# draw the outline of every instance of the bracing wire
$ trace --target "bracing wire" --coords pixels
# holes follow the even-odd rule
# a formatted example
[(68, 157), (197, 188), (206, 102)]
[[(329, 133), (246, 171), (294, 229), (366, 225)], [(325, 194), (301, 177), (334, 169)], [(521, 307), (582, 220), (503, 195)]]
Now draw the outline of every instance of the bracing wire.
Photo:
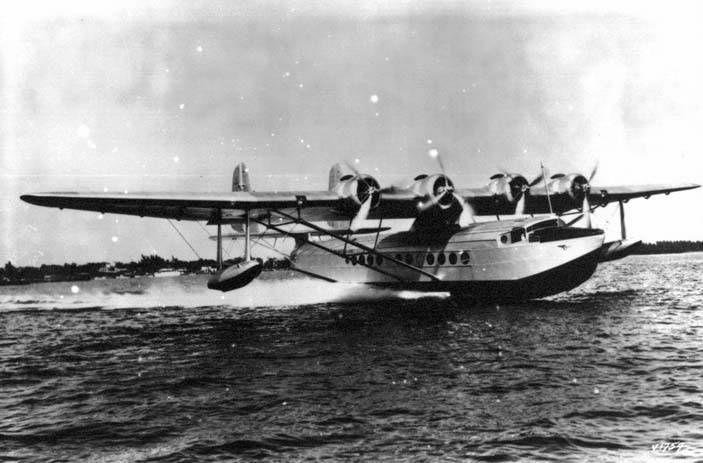
[(194, 253), (198, 258), (200, 260), (202, 260), (202, 258), (195, 249), (189, 242), (172, 221), (171, 219), (167, 219), (169, 223), (172, 227), (188, 246)]
[[(226, 257), (231, 258), (231, 254), (230, 252), (233, 246), (233, 242), (228, 250), (223, 247), (223, 252), (228, 256)], [(197, 222), (200, 227), (205, 233), (209, 238), (210, 236), (210, 232), (203, 226), (201, 222)]]

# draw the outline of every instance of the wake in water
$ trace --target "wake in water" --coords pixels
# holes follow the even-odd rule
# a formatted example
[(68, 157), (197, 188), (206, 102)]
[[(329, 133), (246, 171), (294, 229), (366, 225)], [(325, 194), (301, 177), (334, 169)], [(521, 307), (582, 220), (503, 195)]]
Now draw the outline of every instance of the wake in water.
[(251, 307), (304, 305), (326, 303), (346, 303), (392, 299), (446, 298), (450, 293), (433, 293), (380, 289), (365, 285), (329, 283), (308, 279), (278, 280), (256, 280), (247, 286), (231, 292), (223, 293), (206, 289), (206, 276), (187, 276), (171, 278), (153, 278), (147, 277), (131, 279), (99, 280), (80, 282), (46, 283), (0, 288), (0, 311), (37, 310), (70, 310), (174, 307), (190, 308), (210, 306)]

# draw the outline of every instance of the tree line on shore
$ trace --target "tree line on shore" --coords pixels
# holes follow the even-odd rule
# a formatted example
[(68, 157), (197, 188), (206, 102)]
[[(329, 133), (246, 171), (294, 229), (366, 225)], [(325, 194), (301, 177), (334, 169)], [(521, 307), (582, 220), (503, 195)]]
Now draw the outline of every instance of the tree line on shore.
[(703, 252), (703, 241), (693, 241), (679, 240), (677, 241), (658, 241), (654, 243), (642, 243), (638, 249), (633, 253), (642, 255), (651, 254), (664, 254), (673, 253), (696, 252)]
[[(47, 281), (71, 281), (88, 280), (103, 277), (107, 278), (143, 276), (156, 274), (165, 270), (172, 270), (185, 274), (208, 273), (215, 269), (217, 265), (216, 261), (211, 259), (200, 259), (192, 261), (186, 261), (175, 258), (167, 259), (152, 253), (152, 255), (141, 255), (140, 261), (110, 263), (106, 262), (97, 262), (81, 264), (67, 263), (62, 265), (46, 264), (36, 267), (31, 266), (17, 267), (8, 261), (0, 270), (0, 284), (23, 284)], [(264, 270), (270, 270), (288, 268), (289, 262), (285, 260), (271, 258), (262, 261)], [(225, 262), (229, 265), (239, 262), (242, 258), (236, 258)]]
[[(83, 264), (69, 263), (58, 265), (45, 264), (38, 267), (16, 267), (11, 262), (7, 262), (4, 267), (0, 267), (0, 284), (22, 284), (46, 281), (66, 281), (87, 280), (102, 277), (130, 277), (155, 274), (165, 270), (174, 270), (185, 274), (192, 273), (208, 273), (216, 268), (216, 261), (211, 259), (200, 259), (192, 261), (186, 261), (175, 258), (167, 259), (152, 253), (152, 255), (142, 255), (139, 261), (110, 263), (104, 262), (87, 263)], [(658, 241), (654, 243), (644, 243), (633, 253), (642, 255), (693, 252), (703, 252), (703, 241)], [(290, 268), (289, 260), (270, 258), (262, 261), (264, 270), (273, 270)], [(237, 258), (227, 261), (227, 266), (239, 262), (242, 258)]]

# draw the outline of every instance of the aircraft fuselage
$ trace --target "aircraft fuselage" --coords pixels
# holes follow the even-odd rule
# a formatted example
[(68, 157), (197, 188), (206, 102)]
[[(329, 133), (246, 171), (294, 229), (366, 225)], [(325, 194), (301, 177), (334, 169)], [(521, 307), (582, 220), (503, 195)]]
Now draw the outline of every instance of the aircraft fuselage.
[[(325, 240), (326, 246), (345, 255), (341, 257), (307, 244), (299, 246), (294, 253), (294, 264), (300, 269), (341, 282), (370, 284), (385, 287), (426, 291), (447, 291), (480, 299), (501, 300), (519, 300), (541, 297), (572, 289), (587, 280), (594, 272), (599, 259), (604, 236), (603, 230), (568, 227), (556, 218), (541, 218), (479, 223), (464, 228), (458, 227), (419, 230), (381, 235), (376, 242), (376, 235), (360, 237), (356, 240), (369, 247), (375, 247), (376, 252), (363, 252), (353, 247), (336, 240)], [(392, 262), (388, 257), (400, 260), (434, 276), (430, 276)]]

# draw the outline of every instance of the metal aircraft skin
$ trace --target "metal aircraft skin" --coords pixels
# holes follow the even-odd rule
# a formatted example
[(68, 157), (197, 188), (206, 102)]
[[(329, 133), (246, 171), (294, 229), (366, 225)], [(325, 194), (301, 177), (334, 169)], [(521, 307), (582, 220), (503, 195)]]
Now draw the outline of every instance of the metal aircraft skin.
[[(270, 209), (300, 210), (303, 217), (311, 221), (329, 221), (349, 219), (350, 213), (361, 201), (352, 194), (342, 197), (337, 192), (328, 190), (286, 192), (264, 191), (260, 192), (238, 191), (221, 193), (143, 192), (114, 193), (94, 192), (64, 192), (22, 194), (21, 199), (31, 204), (50, 207), (181, 220), (216, 221), (220, 215), (223, 220), (241, 218), (248, 210), (250, 217), (265, 217)], [(560, 191), (550, 184), (552, 212), (559, 214), (581, 208), (585, 196), (591, 205), (601, 207), (611, 203), (698, 188), (697, 184), (687, 183), (683, 184), (660, 184), (629, 186), (592, 186), (586, 194), (569, 185)], [(549, 202), (543, 187), (533, 187), (520, 197), (507, 198), (505, 194), (493, 194), (488, 187), (458, 189), (453, 192), (472, 207), (474, 216), (512, 215), (516, 213), (520, 200), (524, 198), (524, 214), (550, 214)], [(418, 203), (432, 196), (433, 187), (430, 183), (441, 181), (445, 178), (444, 174), (434, 174), (416, 182), (418, 188), (397, 189), (391, 188), (374, 192), (380, 198), (367, 215), (369, 220), (390, 219), (409, 219), (418, 217)], [(357, 179), (353, 179), (357, 191), (363, 188)]]
[[(432, 291), (445, 290), (482, 299), (499, 300), (520, 300), (545, 296), (571, 289), (591, 277), (598, 262), (623, 257), (638, 243), (626, 241), (623, 204), (631, 199), (698, 188), (695, 184), (625, 186), (600, 187), (591, 185), (595, 170), (587, 177), (580, 174), (554, 175), (547, 180), (541, 175), (530, 182), (524, 176), (505, 172), (494, 175), (486, 187), (457, 189), (446, 174), (419, 175), (405, 188), (382, 188), (375, 178), (355, 171), (345, 175), (340, 165), (332, 166), (328, 191), (253, 192), (247, 168), (242, 163), (235, 168), (232, 193), (42, 193), (22, 195), (21, 199), (34, 205), (148, 217), (200, 221), (217, 226), (217, 249), (218, 271), (210, 279), (208, 287), (226, 292), (246, 285), (261, 273), (261, 264), (250, 258), (251, 235), (294, 238), (297, 246), (289, 257), (294, 269), (312, 277), (332, 282), (364, 283), (387, 287)], [(622, 240), (604, 244), (604, 232), (590, 227), (591, 210), (613, 202), (620, 203)], [(222, 240), (229, 237), (245, 237), (244, 261), (225, 268), (222, 258)], [(382, 226), (383, 219), (415, 219), (408, 231), (393, 232)], [(569, 224), (556, 216), (570, 211), (581, 214)], [(475, 223), (474, 216), (495, 216), (497, 220)], [(221, 225), (230, 225), (235, 233), (223, 237)], [(585, 229), (570, 226), (582, 217), (586, 225)], [(377, 227), (361, 227), (368, 220), (378, 220)], [(499, 220), (503, 215), (515, 215), (510, 220)]]

